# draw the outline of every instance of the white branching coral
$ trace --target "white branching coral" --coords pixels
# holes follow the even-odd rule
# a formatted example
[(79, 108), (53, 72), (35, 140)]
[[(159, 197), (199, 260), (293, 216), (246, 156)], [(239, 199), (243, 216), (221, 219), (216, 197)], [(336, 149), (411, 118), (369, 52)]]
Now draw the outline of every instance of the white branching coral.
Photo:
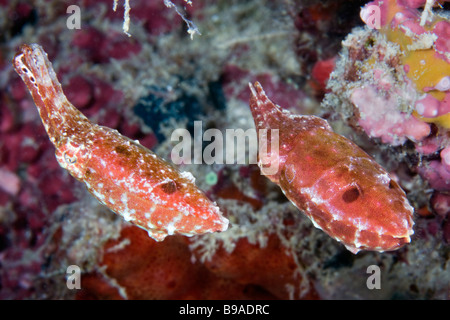
[[(188, 27), (187, 31), (192, 40), (195, 34), (201, 35), (201, 34), (197, 26), (190, 20), (186, 18), (185, 14), (183, 14), (173, 2), (169, 0), (164, 0), (164, 5), (168, 8), (173, 8), (177, 14), (181, 17)], [(130, 12), (131, 8), (130, 4), (130, 0), (124, 0), (124, 11), (123, 32), (131, 37), (131, 34), (127, 31), (129, 31), (130, 21)], [(116, 11), (118, 4), (118, 0), (114, 0), (113, 7), (113, 11)], [(184, 0), (187, 4), (192, 6), (192, 1), (188, 0)]]
[[(164, 4), (169, 8), (174, 8), (174, 9), (176, 12), (183, 20), (187, 25), (188, 26), (188, 30), (187, 31), (191, 38), (192, 39), (195, 34), (201, 35), (196, 25), (191, 21), (186, 18), (184, 14), (180, 12), (176, 6), (169, 0), (164, 0)], [(190, 5), (192, 5), (192, 2), (190, 1), (185, 0), (186, 3)]]
[[(129, 15), (131, 8), (129, 2), (129, 0), (124, 0), (124, 13), (123, 32), (126, 34), (130, 37), (131, 37), (131, 34), (127, 31), (129, 31), (130, 18)], [(116, 11), (118, 3), (118, 0), (114, 0), (113, 9), (113, 11)]]
[(420, 22), (420, 26), (423, 26), (428, 22), (432, 21), (433, 14), (432, 12), (432, 8), (435, 2), (435, 0), (427, 0), (423, 11), (422, 13)]

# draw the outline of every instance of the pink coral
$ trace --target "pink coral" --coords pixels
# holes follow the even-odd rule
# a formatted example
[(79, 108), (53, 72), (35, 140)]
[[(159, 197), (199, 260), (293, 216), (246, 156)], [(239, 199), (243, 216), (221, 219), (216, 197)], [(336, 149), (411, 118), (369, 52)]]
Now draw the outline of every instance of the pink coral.
[(311, 71), (311, 81), (310, 79), (309, 84), (314, 91), (315, 95), (320, 98), (323, 98), (323, 96), (327, 91), (326, 87), (331, 73), (335, 67), (336, 61), (336, 57), (332, 57), (332, 58), (324, 60), (320, 60), (315, 63)]
[(416, 102), (415, 108), (417, 112), (421, 115), (425, 117), (434, 117), (438, 115), (439, 114), (440, 106), (441, 102), (437, 99), (430, 95), (424, 95), (426, 96)]
[[(326, 98), (325, 103), (340, 113), (352, 125), (364, 132), (368, 137), (380, 139), (386, 146), (401, 147), (412, 157), (406, 159), (413, 169), (429, 182), (432, 188), (439, 190), (448, 190), (450, 186), (449, 154), (447, 150), (449, 146), (448, 131), (450, 127), (450, 51), (450, 24), (443, 15), (433, 14), (427, 1), (427, 6), (422, 12), (416, 9), (425, 5), (425, 1), (405, 1), (400, 0), (380, 1), (369, 2), (363, 9), (363, 20), (370, 24), (369, 9), (378, 6), (382, 25), (378, 30), (358, 30), (349, 35), (343, 43), (344, 53), (331, 77), (329, 86), (333, 94)], [(334, 102), (330, 97), (338, 97), (343, 103)], [(398, 154), (396, 160), (405, 160), (405, 155)]]
[(450, 147), (447, 147), (443, 149), (440, 154), (441, 155), (442, 163), (446, 168), (449, 172), (450, 170)]
[(450, 59), (449, 55), (444, 54), (450, 52), (450, 22), (446, 21), (441, 21), (437, 23), (436, 24), (433, 31), (433, 32), (437, 37), (437, 39), (435, 43), (436, 49), (440, 57), (446, 59), (448, 63), (450, 63)]
[(450, 213), (450, 195), (443, 193), (439, 192), (435, 192), (432, 197), (431, 199), (431, 203), (432, 207), (437, 214), (444, 218)]
[(17, 175), (13, 172), (9, 171), (8, 169), (2, 168), (0, 166), (0, 181), (3, 181), (0, 185), (0, 189), (1, 189), (9, 194), (13, 196), (17, 195), (18, 192), (20, 188), (20, 180)]
[(434, 160), (422, 167), (419, 168), (419, 172), (425, 179), (429, 181), (431, 187), (436, 190), (442, 191), (450, 189), (450, 172), (447, 168), (447, 165), (443, 165), (441, 161)]
[(450, 189), (450, 147), (446, 147), (440, 152), (441, 160), (439, 161), (433, 161), (428, 165), (421, 167), (419, 172), (429, 181), (432, 188), (441, 191), (445, 191)]
[(370, 86), (359, 88), (354, 90), (351, 95), (351, 100), (358, 109), (360, 114), (359, 124), (370, 136), (381, 138), (382, 142), (394, 145), (402, 144), (408, 139), (415, 141), (419, 141), (425, 137), (430, 133), (429, 125), (418, 120), (410, 115), (396, 110), (397, 102), (397, 97), (393, 95), (386, 97), (379, 94), (375, 87)]
[(434, 120), (432, 118), (448, 114), (450, 110), (449, 98), (448, 94), (439, 94), (443, 92), (447, 92), (450, 88), (449, 68), (450, 58), (450, 22), (438, 16), (434, 16), (427, 8), (422, 14), (416, 8), (423, 5), (424, 1), (373, 1), (366, 6), (378, 6), (380, 10), (383, 29), (379, 31), (386, 36), (389, 41), (398, 46), (401, 52), (399, 56), (400, 63), (404, 65), (404, 70), (407, 76), (413, 83), (419, 95), (422, 95), (415, 104), (415, 108), (418, 114), (424, 117), (429, 118), (427, 122), (435, 122), (446, 127), (450, 126), (448, 119), (438, 118)]

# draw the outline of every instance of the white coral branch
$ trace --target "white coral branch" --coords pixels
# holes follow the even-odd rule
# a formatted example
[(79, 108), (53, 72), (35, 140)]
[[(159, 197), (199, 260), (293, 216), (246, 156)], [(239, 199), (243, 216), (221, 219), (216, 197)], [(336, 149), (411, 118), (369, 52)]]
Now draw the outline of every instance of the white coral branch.
[[(195, 34), (201, 35), (201, 34), (197, 26), (193, 22), (186, 18), (184, 14), (182, 13), (172, 1), (168, 0), (164, 0), (165, 6), (169, 8), (173, 8), (177, 14), (181, 17), (186, 24), (188, 28), (187, 32), (189, 33), (192, 40)], [(129, 14), (131, 9), (130, 0), (124, 0), (124, 15), (123, 30), (126, 35), (131, 36), (129, 32), (130, 18)], [(117, 11), (118, 0), (114, 0), (113, 5), (113, 11)], [(188, 0), (184, 0), (188, 5), (192, 5), (192, 1)]]

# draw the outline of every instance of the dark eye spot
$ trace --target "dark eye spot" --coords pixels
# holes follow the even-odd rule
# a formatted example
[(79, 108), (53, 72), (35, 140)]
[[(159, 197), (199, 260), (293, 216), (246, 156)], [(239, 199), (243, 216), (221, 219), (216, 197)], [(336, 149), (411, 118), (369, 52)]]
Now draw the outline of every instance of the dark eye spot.
[(126, 147), (122, 146), (117, 146), (116, 145), (115, 150), (118, 154), (126, 155), (124, 156), (129, 156), (131, 153)]
[(24, 73), (28, 73), (28, 70), (26, 68), (22, 68), (22, 70)]
[(173, 180), (169, 180), (171, 181), (165, 183), (161, 185), (162, 190), (167, 194), (171, 194), (175, 192), (177, 189), (177, 185)]
[(344, 193), (342, 196), (343, 201), (346, 203), (350, 203), (355, 201), (359, 198), (360, 194), (359, 189), (356, 187), (352, 187), (352, 188), (344, 192)]
[(398, 184), (393, 180), (391, 179), (389, 183), (389, 189), (399, 188)]

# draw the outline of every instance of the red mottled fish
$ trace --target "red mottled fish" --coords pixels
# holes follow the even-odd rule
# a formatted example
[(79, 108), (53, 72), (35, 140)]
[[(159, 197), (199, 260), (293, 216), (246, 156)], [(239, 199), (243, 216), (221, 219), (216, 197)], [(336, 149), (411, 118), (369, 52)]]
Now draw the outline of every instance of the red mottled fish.
[[(279, 129), (279, 147), (278, 154), (269, 155), (278, 161), (278, 169), (276, 173), (267, 175), (269, 179), (279, 185), (286, 196), (290, 200), (310, 218), (314, 225), (345, 245), (347, 249), (356, 254), (360, 250), (388, 251), (397, 249), (410, 241), (410, 237), (413, 233), (413, 207), (408, 203), (405, 193), (386, 171), (373, 159), (354, 143), (344, 137), (333, 132), (326, 120), (313, 116), (294, 115), (269, 100), (258, 81), (254, 87), (250, 84), (251, 93), (250, 106), (257, 129)], [(261, 158), (259, 164), (264, 174)]]
[(67, 100), (50, 62), (41, 46), (34, 44), (22, 46), (14, 58), (13, 64), (15, 69), (27, 86), (36, 104), (45, 128), (51, 141), (56, 146), (56, 157), (59, 164), (70, 172), (72, 176), (83, 182), (95, 198), (125, 219), (148, 231), (150, 237), (160, 242), (167, 236), (175, 233), (190, 236), (209, 232), (224, 231), (228, 228), (228, 220), (223, 217), (218, 207), (209, 200), (194, 184), (194, 177), (189, 172), (180, 172), (172, 165), (138, 143), (123, 136), (116, 130), (93, 124)]

